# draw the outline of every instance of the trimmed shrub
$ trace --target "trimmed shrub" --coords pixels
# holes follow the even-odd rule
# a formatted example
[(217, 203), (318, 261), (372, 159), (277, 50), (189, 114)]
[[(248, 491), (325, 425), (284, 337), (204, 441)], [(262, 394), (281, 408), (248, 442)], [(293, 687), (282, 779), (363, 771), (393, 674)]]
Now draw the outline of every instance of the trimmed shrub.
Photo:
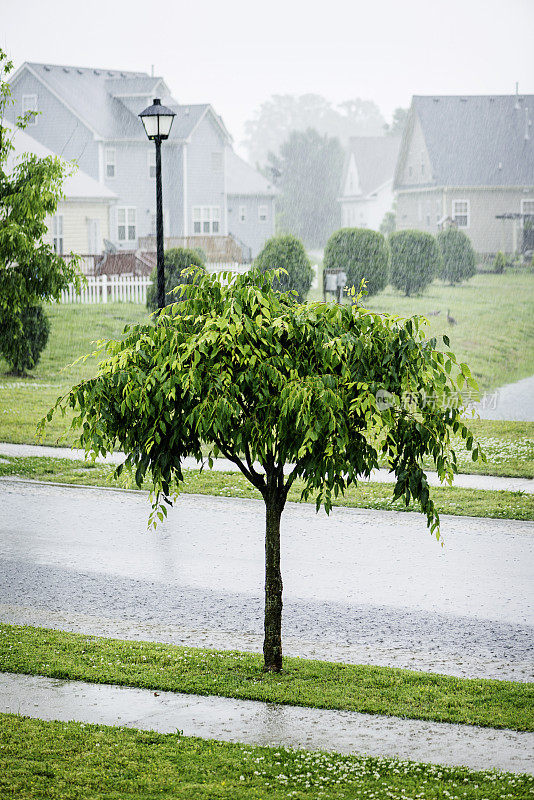
[(262, 272), (273, 269), (282, 268), (286, 270), (288, 274), (282, 274), (280, 278), (275, 280), (273, 285), (276, 290), (285, 292), (291, 290), (297, 291), (298, 302), (304, 302), (312, 282), (313, 272), (310, 261), (307, 256), (304, 246), (298, 238), (292, 235), (280, 235), (269, 239), (255, 260), (255, 265)]
[(7, 362), (12, 373), (16, 375), (24, 375), (28, 369), (33, 369), (39, 361), (42, 352), (46, 346), (50, 330), (50, 323), (41, 306), (33, 306), (23, 309), (20, 315), (9, 317), (5, 316), (0, 322), (0, 351)]
[(434, 279), (441, 272), (441, 253), (434, 236), (429, 233), (413, 230), (403, 230), (390, 234), (389, 241), (391, 253), (391, 283), (397, 289), (404, 292), (406, 296), (422, 292)]
[[(173, 248), (166, 251), (164, 256), (165, 272), (165, 285), (166, 295), (165, 300), (166, 304), (178, 302), (182, 299), (178, 293), (171, 293), (177, 286), (183, 284), (192, 284), (195, 276), (184, 274), (184, 270), (188, 270), (193, 266), (205, 271), (205, 254), (199, 249)], [(152, 285), (147, 288), (147, 308), (152, 311), (157, 310), (157, 267), (151, 273)]]
[(448, 282), (452, 285), (469, 279), (476, 274), (476, 262), (475, 253), (469, 238), (464, 232), (451, 227), (437, 234), (437, 242), (441, 252), (442, 260), (442, 266), (440, 274), (441, 279)]
[(369, 295), (373, 295), (385, 288), (389, 279), (389, 252), (386, 240), (382, 234), (369, 229), (351, 228), (343, 228), (332, 234), (326, 245), (323, 263), (325, 269), (339, 268), (345, 271), (347, 275), (347, 286), (353, 286), (358, 290), (362, 280), (366, 280), (366, 290)]
[(493, 267), (494, 265), (494, 272), (499, 274), (503, 273), (505, 268), (507, 265), (507, 260), (505, 255), (502, 251), (498, 251), (495, 257)]

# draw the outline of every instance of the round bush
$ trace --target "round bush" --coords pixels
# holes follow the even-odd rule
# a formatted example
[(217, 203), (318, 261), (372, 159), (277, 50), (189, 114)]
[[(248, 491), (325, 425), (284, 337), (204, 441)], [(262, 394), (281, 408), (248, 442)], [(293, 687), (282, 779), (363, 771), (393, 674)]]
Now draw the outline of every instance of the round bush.
[(385, 289), (389, 279), (389, 252), (386, 240), (382, 234), (372, 230), (356, 228), (343, 228), (332, 234), (326, 245), (323, 263), (325, 269), (339, 268), (344, 270), (347, 275), (347, 286), (359, 289), (362, 279), (366, 281), (366, 290), (369, 296)]
[(313, 275), (313, 271), (302, 242), (296, 237), (292, 235), (279, 235), (268, 240), (256, 259), (255, 265), (262, 272), (279, 268), (285, 269), (288, 274), (283, 274), (274, 283), (274, 288), (280, 291), (286, 291), (293, 290), (297, 292), (299, 302), (304, 302), (311, 285)]
[[(183, 284), (191, 284), (194, 280), (194, 274), (184, 274), (184, 270), (188, 270), (193, 266), (205, 271), (205, 257), (202, 251), (196, 249), (178, 248), (173, 248), (166, 251), (164, 256), (165, 276), (166, 304), (177, 302), (182, 299), (178, 293), (171, 293), (177, 286)], [(147, 288), (147, 308), (152, 311), (157, 310), (157, 267), (151, 273), (152, 285)]]
[(7, 362), (12, 373), (18, 375), (24, 375), (28, 369), (32, 369), (36, 366), (48, 340), (50, 329), (50, 323), (41, 306), (32, 306), (23, 309), (20, 315), (11, 317), (5, 315), (0, 321), (0, 351)]
[(395, 288), (404, 292), (406, 296), (422, 292), (434, 279), (441, 272), (441, 253), (434, 236), (428, 233), (415, 230), (405, 230), (391, 233), (389, 240), (391, 255), (391, 283)]
[(475, 253), (469, 238), (464, 232), (454, 228), (450, 228), (440, 232), (437, 236), (437, 242), (441, 252), (442, 260), (442, 266), (440, 274), (441, 279), (448, 282), (452, 285), (468, 279), (474, 276), (476, 272), (476, 264)]

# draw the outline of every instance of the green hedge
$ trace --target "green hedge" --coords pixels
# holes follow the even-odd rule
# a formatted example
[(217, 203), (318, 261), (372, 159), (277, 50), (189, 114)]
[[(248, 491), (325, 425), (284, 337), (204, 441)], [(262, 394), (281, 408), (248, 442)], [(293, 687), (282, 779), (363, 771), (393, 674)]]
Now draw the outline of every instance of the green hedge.
[(435, 238), (429, 233), (413, 230), (403, 230), (390, 234), (389, 241), (391, 256), (391, 282), (394, 287), (403, 292), (407, 296), (422, 292), (434, 279), (441, 272), (442, 264), (441, 253)]
[(280, 235), (269, 239), (255, 261), (255, 266), (259, 268), (261, 272), (279, 268), (285, 269), (288, 274), (282, 274), (279, 280), (275, 281), (274, 287), (281, 291), (293, 290), (297, 292), (299, 302), (304, 302), (311, 286), (313, 271), (304, 246), (298, 238), (292, 235)]
[(437, 242), (441, 252), (442, 262), (440, 277), (452, 285), (467, 280), (476, 274), (476, 262), (475, 253), (469, 238), (464, 232), (453, 228), (439, 232), (437, 236)]
[(366, 290), (369, 295), (373, 295), (385, 288), (389, 279), (389, 251), (386, 240), (382, 234), (368, 229), (352, 228), (343, 228), (332, 234), (326, 245), (323, 263), (325, 269), (339, 268), (345, 271), (347, 275), (347, 286), (353, 286), (358, 289), (362, 280), (366, 280)]

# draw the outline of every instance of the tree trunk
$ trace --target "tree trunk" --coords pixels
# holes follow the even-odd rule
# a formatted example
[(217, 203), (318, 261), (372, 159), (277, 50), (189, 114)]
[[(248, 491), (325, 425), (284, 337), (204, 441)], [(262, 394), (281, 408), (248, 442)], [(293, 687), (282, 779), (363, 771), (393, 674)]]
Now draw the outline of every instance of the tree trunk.
[(263, 648), (264, 658), (264, 671), (273, 672), (279, 672), (282, 668), (282, 643), (281, 638), (282, 616), (282, 580), (280, 566), (280, 521), (283, 508), (283, 504), (275, 495), (265, 496), (266, 512), (265, 565), (265, 604), (264, 631), (265, 635)]

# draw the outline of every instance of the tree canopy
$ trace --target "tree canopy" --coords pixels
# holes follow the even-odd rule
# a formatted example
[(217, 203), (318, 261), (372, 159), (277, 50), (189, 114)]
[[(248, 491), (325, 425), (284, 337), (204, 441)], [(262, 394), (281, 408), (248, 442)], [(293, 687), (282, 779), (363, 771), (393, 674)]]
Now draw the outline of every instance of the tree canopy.
[(431, 497), (421, 460), (429, 455), (441, 479), (450, 482), (457, 467), (450, 436), (460, 432), (471, 451), (474, 439), (463, 422), (457, 394), (465, 380), (476, 387), (466, 364), (458, 367), (453, 353), (438, 351), (436, 340), (425, 338), (423, 317), (405, 319), (369, 312), (356, 301), (354, 305), (298, 304), (292, 294), (276, 292), (272, 281), (278, 276), (253, 269), (244, 275), (198, 275), (196, 282), (188, 287), (185, 301), (163, 309), (156, 323), (125, 328), (124, 339), (101, 344), (105, 354), (95, 376), (74, 386), (55, 406), (74, 409), (73, 427), (79, 429), (79, 442), (88, 454), (101, 455), (118, 448), (126, 453), (124, 467), (132, 471), (139, 486), (147, 477), (153, 489), (151, 523), (162, 520), (183, 479), (181, 460), (190, 455), (202, 461), (205, 447), (209, 464), (219, 454), (233, 462), (262, 496), (266, 507), (266, 556), (264, 669), (278, 672), (282, 666), (282, 580), (280, 566), (280, 521), (289, 490), (298, 477), (303, 480), (302, 499), (312, 498), (329, 513), (337, 496), (384, 461), (395, 474), (394, 497), (418, 501), (430, 528), (439, 539), (439, 516)]
[(385, 121), (378, 107), (373, 101), (357, 98), (345, 101), (336, 106), (320, 95), (309, 93), (300, 96), (288, 95), (274, 95), (257, 109), (253, 118), (245, 123), (246, 138), (244, 144), (248, 151), (249, 161), (254, 164), (265, 165), (269, 153), (279, 154), (281, 145), (287, 140), (294, 131), (304, 131), (311, 127), (320, 134), (338, 138), (345, 147), (350, 136), (380, 136), (383, 132)]
[(20, 371), (20, 353), (30, 354), (21, 369), (34, 367), (37, 341), (31, 338), (32, 331), (24, 324), (40, 313), (27, 310), (38, 308), (43, 301), (58, 298), (62, 289), (71, 281), (79, 282), (76, 258), (68, 262), (54, 252), (52, 245), (43, 239), (47, 231), (47, 218), (54, 214), (62, 194), (62, 182), (72, 167), (53, 155), (42, 158), (27, 152), (14, 162), (10, 157), (14, 149), (13, 140), (18, 131), (26, 127), (30, 116), (20, 117), (13, 128), (3, 121), (6, 109), (11, 102), (10, 86), (5, 80), (14, 66), (0, 49), (0, 324), (4, 331), (2, 350), (8, 362)]
[(280, 176), (277, 184), (282, 193), (277, 201), (278, 226), (283, 232), (292, 234), (302, 239), (307, 246), (315, 247), (323, 246), (331, 232), (339, 226), (340, 208), (337, 200), (340, 184), (344, 158), (343, 150), (338, 140), (327, 136), (322, 136), (315, 130), (310, 128), (304, 132), (293, 132), (281, 147), (279, 156), (270, 155), (271, 166)]
[(363, 279), (366, 286), (367, 294), (372, 295), (383, 290), (387, 286), (389, 275), (389, 249), (383, 234), (369, 229), (355, 228), (344, 228), (335, 232), (329, 239), (325, 248), (323, 265), (325, 269), (339, 268), (345, 270), (347, 277), (347, 285), (359, 287)]

